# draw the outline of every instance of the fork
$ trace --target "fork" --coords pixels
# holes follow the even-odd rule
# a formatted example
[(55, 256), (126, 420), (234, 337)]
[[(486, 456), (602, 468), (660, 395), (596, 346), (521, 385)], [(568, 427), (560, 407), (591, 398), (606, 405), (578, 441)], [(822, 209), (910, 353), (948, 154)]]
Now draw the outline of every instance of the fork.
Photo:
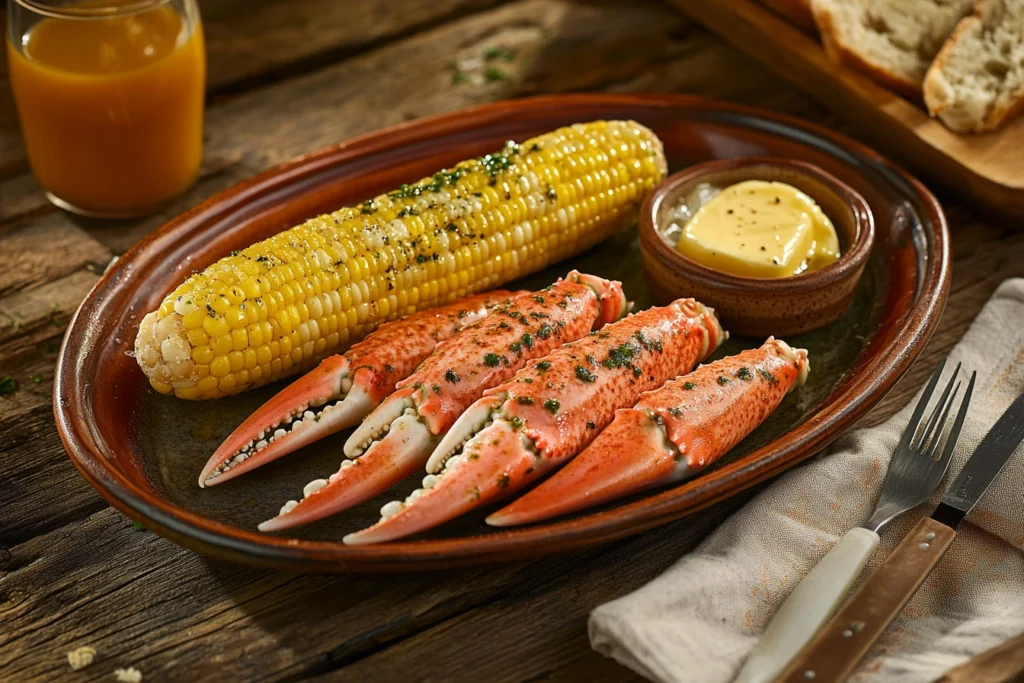
[(736, 679), (736, 683), (762, 683), (773, 680), (837, 609), (879, 543), (879, 531), (897, 516), (923, 503), (935, 489), (945, 474), (962, 427), (973, 390), (976, 373), (972, 375), (958, 412), (941, 449), (939, 448), (951, 408), (960, 389), (957, 377), (961, 367), (959, 363), (926, 422), (922, 419), (947, 362), (944, 358), (929, 381), (895, 450), (875, 509), (867, 523), (846, 533), (796, 587), (776, 613)]

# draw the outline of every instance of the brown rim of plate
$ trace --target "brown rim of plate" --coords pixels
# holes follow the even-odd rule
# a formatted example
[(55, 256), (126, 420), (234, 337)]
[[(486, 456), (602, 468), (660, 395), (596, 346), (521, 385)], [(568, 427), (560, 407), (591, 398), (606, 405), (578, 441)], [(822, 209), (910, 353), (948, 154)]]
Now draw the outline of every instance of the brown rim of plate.
[[(640, 239), (651, 247), (662, 261), (710, 284), (732, 291), (741, 292), (757, 289), (779, 294), (797, 291), (814, 291), (855, 274), (870, 254), (874, 237), (874, 219), (867, 202), (860, 194), (831, 174), (811, 163), (774, 157), (749, 157), (700, 163), (667, 177), (647, 198), (641, 208), (638, 226)], [(681, 186), (696, 181), (702, 176), (725, 171), (759, 167), (776, 167), (798, 172), (816, 180), (835, 194), (851, 208), (857, 228), (857, 234), (848, 247), (835, 262), (817, 270), (783, 278), (759, 278), (735, 275), (711, 268), (691, 259), (671, 246), (656, 229), (661, 204)]]
[[(949, 229), (939, 203), (923, 185), (872, 150), (837, 133), (789, 116), (694, 96), (670, 94), (573, 94), (545, 96), (494, 103), (413, 121), (357, 137), (282, 164), (215, 195), (141, 239), (99, 279), (72, 318), (58, 357), (54, 387), (54, 411), (59, 434), (75, 466), (111, 505), (148, 528), (194, 550), (245, 563), (304, 571), (409, 571), (512, 561), (597, 545), (653, 528), (716, 503), (771, 477), (819, 451), (866, 413), (908, 369), (935, 328), (948, 295), (950, 272)], [(265, 535), (209, 519), (141, 489), (108, 461), (117, 455), (104, 449), (90, 397), (90, 352), (106, 340), (93, 322), (123, 312), (130, 303), (130, 290), (143, 284), (153, 265), (175, 245), (258, 200), (270, 201), (288, 187), (301, 186), (316, 173), (354, 159), (464, 130), (514, 122), (526, 116), (557, 115), (582, 120), (670, 115), (740, 127), (758, 136), (783, 136), (836, 157), (918, 200), (910, 209), (924, 213), (931, 230), (911, 233), (918, 259), (903, 267), (916, 273), (913, 301), (898, 329), (890, 328), (891, 344), (844, 384), (842, 396), (831, 395), (825, 406), (781, 438), (741, 459), (677, 486), (628, 504), (580, 517), (475, 537), (423, 540), (354, 547), (335, 542), (309, 541)], [(725, 477), (740, 484), (726, 488), (719, 484)], [(895, 202), (910, 203), (905, 195)]]

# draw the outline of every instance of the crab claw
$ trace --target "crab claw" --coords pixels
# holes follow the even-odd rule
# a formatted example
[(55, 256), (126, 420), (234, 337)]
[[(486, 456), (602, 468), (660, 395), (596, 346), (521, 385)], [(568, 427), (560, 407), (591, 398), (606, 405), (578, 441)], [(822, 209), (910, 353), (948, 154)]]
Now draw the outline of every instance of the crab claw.
[(277, 394), (234, 430), (208, 461), (199, 478), (200, 487), (211, 486), (226, 481), (354, 424), (377, 404), (359, 380), (360, 371), (356, 372), (354, 382), (346, 358), (336, 355), (327, 358), (317, 367)]
[(711, 465), (760, 425), (791, 391), (804, 384), (809, 368), (806, 349), (794, 349), (781, 340), (770, 338), (760, 347), (704, 365), (691, 373), (665, 383), (660, 389), (645, 393), (633, 408), (617, 410), (611, 424), (585, 449), (556, 474), (519, 499), (486, 518), (491, 526), (508, 526), (536, 522), (604, 503), (645, 490), (679, 481)]
[(562, 515), (622, 497), (646, 489), (669, 483), (686, 475), (686, 460), (677, 461), (678, 452), (667, 439), (664, 431), (651, 416), (637, 409), (618, 410), (614, 420), (582, 455), (569, 462), (558, 474), (521, 498), (487, 517), (487, 524), (500, 527), (529, 523)]
[[(501, 401), (495, 397), (491, 406), (485, 399), (464, 414), (438, 446), (428, 463), (429, 473), (423, 481), (423, 488), (414, 490), (405, 500), (388, 502), (381, 510), (382, 520), (367, 529), (345, 536), (344, 543), (354, 545), (386, 542), (431, 528), (517, 491), (547, 471), (544, 460), (538, 457), (529, 437), (507, 420), (499, 419), (488, 423), (489, 416)], [(474, 433), (465, 444), (461, 443), (468, 433)], [(461, 451), (445, 459), (444, 454)]]
[(373, 442), (364, 454), (343, 461), (339, 470), (327, 480), (316, 479), (305, 487), (303, 500), (287, 502), (277, 516), (260, 524), (258, 530), (266, 532), (277, 531), (309, 523), (362, 503), (393, 486), (420, 468), (424, 459), (438, 439), (414, 415), (402, 414), (390, 423), (386, 438)]

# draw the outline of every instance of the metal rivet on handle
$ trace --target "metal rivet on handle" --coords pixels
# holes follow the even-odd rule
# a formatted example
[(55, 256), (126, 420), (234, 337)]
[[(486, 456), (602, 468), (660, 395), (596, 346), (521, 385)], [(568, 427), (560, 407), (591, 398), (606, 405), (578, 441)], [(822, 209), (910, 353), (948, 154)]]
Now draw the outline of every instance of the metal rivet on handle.
[(817, 676), (816, 675), (815, 671), (811, 670), (805, 670), (804, 675), (805, 679), (813, 679)]
[(843, 637), (848, 638), (852, 637), (853, 633), (851, 630), (847, 629), (842, 633)]
[(934, 540), (936, 536), (935, 533), (930, 532), (925, 536), (925, 540), (930, 541)]
[(919, 547), (922, 549), (927, 549), (930, 547), (929, 543), (925, 542), (924, 542), (919, 545)]
[(865, 626), (864, 622), (860, 621), (855, 621), (850, 624), (850, 628), (854, 631), (858, 632), (862, 630)]

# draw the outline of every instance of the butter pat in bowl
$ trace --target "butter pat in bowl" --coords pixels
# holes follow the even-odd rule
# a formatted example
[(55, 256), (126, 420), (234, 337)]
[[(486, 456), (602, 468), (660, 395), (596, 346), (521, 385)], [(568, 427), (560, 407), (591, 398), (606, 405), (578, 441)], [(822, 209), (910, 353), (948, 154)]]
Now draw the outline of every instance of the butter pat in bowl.
[(715, 308), (725, 327), (736, 334), (755, 336), (799, 334), (834, 322), (849, 306), (875, 237), (871, 211), (863, 198), (839, 180), (814, 165), (786, 159), (750, 158), (703, 163), (671, 176), (655, 189), (641, 209), (639, 226), (641, 251), (648, 283), (656, 299), (662, 302), (689, 295)]

